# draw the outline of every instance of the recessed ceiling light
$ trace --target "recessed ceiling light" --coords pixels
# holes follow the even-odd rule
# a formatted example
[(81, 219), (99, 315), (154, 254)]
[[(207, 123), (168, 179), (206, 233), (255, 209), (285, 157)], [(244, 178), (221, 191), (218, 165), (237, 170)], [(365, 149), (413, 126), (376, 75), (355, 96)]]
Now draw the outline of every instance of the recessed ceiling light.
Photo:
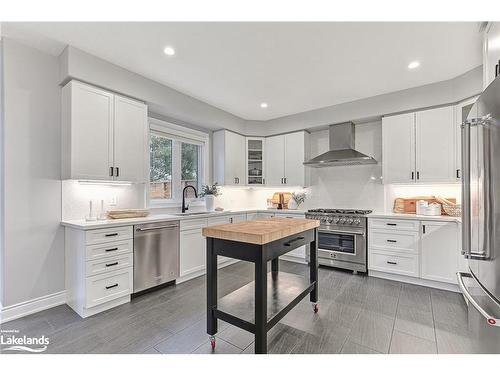
[(414, 69), (420, 66), (420, 65), (419, 61), (414, 61), (410, 63), (409, 62), (408, 69)]
[(260, 107), (263, 108), (267, 108), (268, 106), (268, 104), (264, 102), (260, 104)]
[(167, 56), (171, 56), (175, 55), (175, 49), (173, 47), (169, 46), (168, 46), (166, 47), (165, 47), (163, 51), (164, 51), (164, 52)]

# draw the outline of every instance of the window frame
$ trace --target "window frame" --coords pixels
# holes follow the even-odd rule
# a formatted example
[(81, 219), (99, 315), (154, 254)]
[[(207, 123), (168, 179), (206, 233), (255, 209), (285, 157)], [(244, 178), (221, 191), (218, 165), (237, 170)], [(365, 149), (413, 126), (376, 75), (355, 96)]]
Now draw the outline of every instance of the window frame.
[[(209, 134), (153, 118), (149, 118), (148, 146), (147, 150), (148, 154), (148, 185), (146, 191), (146, 199), (150, 208), (180, 207), (182, 203), (181, 178), (181, 142), (198, 145), (200, 149), (198, 160), (199, 184), (196, 188), (199, 192), (201, 185), (207, 184), (209, 169)], [(152, 133), (172, 140), (172, 199), (151, 199), (150, 194), (150, 144)], [(190, 205), (196, 205), (195, 201)]]

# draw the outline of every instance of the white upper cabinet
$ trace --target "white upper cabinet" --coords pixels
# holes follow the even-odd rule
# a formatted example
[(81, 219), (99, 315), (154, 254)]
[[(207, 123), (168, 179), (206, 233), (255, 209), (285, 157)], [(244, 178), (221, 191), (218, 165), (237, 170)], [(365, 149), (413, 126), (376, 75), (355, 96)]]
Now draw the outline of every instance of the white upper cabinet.
[(455, 151), (455, 179), (460, 182), (461, 178), (461, 141), (461, 125), (467, 118), (472, 107), (478, 98), (476, 97), (469, 99), (464, 101), (456, 105), (454, 109), (455, 113), (454, 122), (454, 129)]
[(78, 82), (72, 81), (63, 88), (63, 102), (62, 109), (63, 119), (62, 133), (63, 179), (112, 179), (110, 169), (113, 165), (112, 141), (113, 107), (113, 94)]
[(422, 221), (421, 248), (421, 278), (431, 280), (450, 283), (456, 283), (456, 273), (458, 269), (458, 255), (460, 252), (458, 245), (458, 227), (456, 223), (450, 223), (434, 221)]
[(62, 179), (119, 180), (137, 182), (147, 181), (147, 107), (144, 103), (122, 97), (86, 84), (71, 80), (63, 89), (62, 94), (63, 105), (62, 112)]
[(384, 183), (439, 182), (451, 182), (456, 181), (454, 107), (448, 106), (413, 113), (384, 117), (382, 121), (383, 127), (383, 175)]
[(415, 113), (407, 113), (407, 114), (385, 117), (382, 120), (383, 158), (383, 179), (384, 183), (395, 183), (414, 182), (416, 177), (415, 172), (415, 130), (414, 126), (415, 118)]
[(246, 179), (246, 159), (245, 155), (246, 145), (246, 137), (226, 130), (220, 130), (213, 133), (213, 152), (214, 174), (214, 181), (222, 185), (245, 185)]
[(484, 32), (483, 47), (483, 89), (485, 89), (495, 78), (498, 72), (500, 61), (500, 50), (499, 46), (500, 42), (500, 22), (489, 22)]
[(302, 164), (308, 156), (309, 143), (308, 134), (304, 131), (300, 131), (266, 138), (265, 147), (266, 151), (265, 156), (265, 167), (266, 185), (276, 186), (277, 185), (300, 186), (306, 186), (308, 183), (308, 169)]
[(115, 96), (114, 105), (114, 151), (115, 179), (126, 181), (147, 181), (148, 177), (148, 165), (146, 155), (148, 155), (147, 110), (146, 104), (120, 96)]
[(416, 113), (416, 178), (417, 182), (447, 182), (454, 181), (455, 177), (454, 170), (454, 111), (452, 106), (449, 106), (417, 112)]
[(266, 185), (276, 186), (284, 184), (285, 170), (285, 136), (281, 135), (268, 137), (265, 140), (265, 147), (266, 151), (265, 158), (265, 173)]

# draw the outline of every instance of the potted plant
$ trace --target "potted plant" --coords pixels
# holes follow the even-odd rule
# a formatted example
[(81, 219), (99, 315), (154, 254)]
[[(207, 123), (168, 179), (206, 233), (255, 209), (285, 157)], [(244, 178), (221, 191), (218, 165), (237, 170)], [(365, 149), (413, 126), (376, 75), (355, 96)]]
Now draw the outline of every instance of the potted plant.
[(299, 206), (305, 201), (306, 195), (304, 192), (293, 192), (292, 195), (292, 199), (290, 200), (288, 205), (288, 209), (298, 209)]
[(200, 197), (204, 197), (205, 198), (206, 210), (209, 211), (214, 211), (214, 203), (215, 197), (220, 195), (221, 194), (219, 189), (220, 189), (217, 182), (215, 184), (211, 185), (203, 185), (201, 190)]

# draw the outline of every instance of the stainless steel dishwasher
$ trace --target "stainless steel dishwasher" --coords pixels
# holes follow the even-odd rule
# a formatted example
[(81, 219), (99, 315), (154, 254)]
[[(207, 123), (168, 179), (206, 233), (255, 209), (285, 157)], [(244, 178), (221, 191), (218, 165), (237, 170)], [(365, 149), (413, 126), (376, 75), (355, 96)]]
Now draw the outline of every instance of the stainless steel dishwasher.
[(170, 222), (162, 222), (143, 224), (134, 226), (134, 266), (133, 287), (135, 293), (175, 280), (179, 275), (179, 221)]

